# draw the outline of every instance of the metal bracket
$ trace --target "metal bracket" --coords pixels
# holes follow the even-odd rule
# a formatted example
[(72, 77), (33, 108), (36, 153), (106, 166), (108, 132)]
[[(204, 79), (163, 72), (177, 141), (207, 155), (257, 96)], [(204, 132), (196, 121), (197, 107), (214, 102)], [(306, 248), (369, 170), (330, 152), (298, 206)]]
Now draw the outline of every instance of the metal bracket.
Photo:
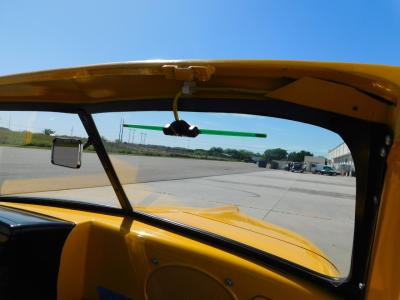
[(190, 81), (195, 80), (204, 81), (208, 81), (215, 72), (215, 67), (211, 66), (189, 66), (185, 67), (176, 65), (165, 65), (160, 68), (167, 79), (172, 79), (184, 81)]
[(89, 136), (86, 142), (83, 146), (83, 150), (84, 150), (93, 145), (93, 140), (91, 136)]

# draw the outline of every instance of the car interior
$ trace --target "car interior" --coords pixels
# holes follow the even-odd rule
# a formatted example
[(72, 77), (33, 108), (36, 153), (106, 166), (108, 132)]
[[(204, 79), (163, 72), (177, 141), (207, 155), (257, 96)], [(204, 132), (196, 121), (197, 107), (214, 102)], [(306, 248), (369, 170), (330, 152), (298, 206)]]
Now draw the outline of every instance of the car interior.
[[(2, 111), (38, 111), (66, 113), (79, 117), (89, 139), (85, 141), (53, 141), (53, 154), (58, 142), (66, 149), (61, 165), (77, 168), (85, 164), (84, 156), (81, 162), (68, 158), (89, 147), (96, 153), (122, 208), (111, 207), (90, 203), (1, 193), (0, 202), (0, 299), (274, 299), (363, 299), (366, 291), (362, 286), (368, 279), (379, 208), (377, 200), (382, 192), (387, 163), (382, 151), (389, 152), (392, 129), (382, 121), (380, 113), (392, 104), (360, 89), (350, 88), (348, 84), (323, 79), (323, 68), (304, 70), (294, 65), (291, 72), (271, 66), (267, 77), (264, 69), (251, 65), (222, 66), (215, 63), (213, 68), (193, 68), (191, 72), (167, 64), (129, 67), (116, 65), (99, 68), (75, 69), (0, 79), (0, 106)], [(170, 219), (157, 212), (151, 213), (132, 208), (109, 157), (95, 122), (96, 114), (112, 112), (161, 111), (170, 113), (173, 121), (175, 92), (189, 75), (198, 81), (198, 86), (205, 89), (182, 96), (179, 102), (179, 112), (208, 112), (265, 116), (301, 122), (322, 127), (338, 134), (351, 150), (357, 171), (354, 234), (350, 273), (347, 277), (334, 276), (335, 271), (318, 272), (281, 256), (266, 252), (232, 237), (222, 236), (217, 229), (192, 225), (196, 217), (180, 222)], [(194, 135), (189, 119), (186, 124), (168, 128), (169, 135)], [(348, 77), (354, 76), (354, 85), (363, 86), (363, 77), (348, 73)], [(268, 86), (272, 92), (266, 96), (259, 92), (261, 86)], [(330, 78), (340, 78), (340, 72), (333, 70)], [(216, 69), (215, 78), (208, 80)], [(292, 250), (286, 248), (288, 258)], [(377, 107), (373, 115), (371, 107)]]

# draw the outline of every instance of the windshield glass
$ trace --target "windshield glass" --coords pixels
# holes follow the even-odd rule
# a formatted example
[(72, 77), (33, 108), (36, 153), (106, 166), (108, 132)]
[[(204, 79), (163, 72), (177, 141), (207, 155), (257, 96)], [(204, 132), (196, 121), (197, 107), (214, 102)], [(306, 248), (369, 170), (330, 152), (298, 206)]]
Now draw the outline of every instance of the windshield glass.
[[(0, 117), (0, 195), (12, 195), (57, 199), (63, 199), (73, 201), (82, 201), (116, 207), (120, 207), (119, 201), (111, 187), (110, 183), (98, 158), (92, 147), (88, 148), (82, 155), (83, 165), (78, 169), (74, 169), (57, 166), (51, 163), (51, 151), (52, 143), (55, 138), (72, 138), (81, 140), (84, 144), (87, 140), (87, 134), (78, 116), (74, 114), (69, 114), (49, 112), (8, 112), (2, 111)], [(114, 164), (118, 166), (118, 160)]]
[[(198, 135), (194, 138), (165, 135), (163, 130), (164, 125), (174, 120), (171, 112), (127, 112), (97, 114), (93, 116), (114, 168), (132, 205), (135, 209), (223, 236), (287, 260), (322, 274), (334, 277), (346, 277), (350, 269), (355, 213), (355, 171), (351, 153), (337, 134), (315, 126), (287, 120), (259, 116), (221, 113), (182, 113), (181, 117), (188, 123), (185, 135)], [(119, 202), (94, 149), (90, 146), (83, 151), (80, 169), (67, 168), (51, 164), (51, 146), (55, 138), (78, 139), (85, 145), (88, 137), (77, 115), (45, 112), (1, 112), (0, 117), (0, 194), (43, 199), (62, 199), (119, 207)], [(176, 134), (176, 128), (170, 125), (165, 133)]]
[[(96, 114), (94, 119), (127, 195), (135, 209), (155, 214), (162, 217), (219, 234), (289, 260), (318, 272), (335, 277), (346, 277), (350, 268), (355, 212), (355, 188), (354, 167), (349, 161), (340, 175), (324, 176), (318, 172), (316, 165), (341, 165), (333, 150), (344, 142), (337, 134), (312, 125), (280, 119), (259, 116), (221, 113), (182, 113), (181, 118), (200, 129), (200, 133), (196, 138), (165, 135), (161, 127), (174, 120), (171, 112), (125, 112)], [(234, 135), (222, 135), (227, 131), (235, 131)], [(205, 134), (213, 131), (220, 131), (217, 135)], [(321, 260), (315, 259), (315, 252)], [(289, 249), (288, 253), (281, 249)]]

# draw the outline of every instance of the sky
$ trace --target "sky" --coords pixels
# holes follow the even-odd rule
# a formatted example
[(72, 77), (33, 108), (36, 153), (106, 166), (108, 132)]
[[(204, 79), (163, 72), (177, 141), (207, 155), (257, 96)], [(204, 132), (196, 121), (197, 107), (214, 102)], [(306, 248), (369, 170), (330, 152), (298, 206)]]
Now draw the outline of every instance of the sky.
[(299, 1), (293, 0), (227, 1), (217, 0), (189, 1), (115, 0), (111, 1), (95, 0), (42, 1), (0, 0), (0, 74), (4, 74), (61, 67), (132, 60), (191, 58), (249, 58), (303, 60), (358, 62), (400, 65), (400, 39), (399, 35), (400, 21), (400, 0), (337, 0), (333, 1), (309, 0)]
[[(339, 1), (304, 0), (256, 1), (132, 1), (71, 0), (65, 1), (12, 1), (0, 0), (0, 75), (62, 67), (112, 62), (155, 59), (212, 59), (223, 58), (331, 61), (353, 62), (400, 65), (400, 0), (374, 1), (367, 0)], [(260, 127), (260, 118), (249, 118), (229, 115), (200, 117), (188, 114), (197, 122), (204, 121), (232, 130), (237, 125), (263, 130), (269, 135), (267, 146), (282, 145), (289, 149), (306, 148), (321, 153), (339, 141), (336, 135), (330, 135), (325, 141), (326, 131), (322, 130), (317, 134), (311, 125), (300, 135), (285, 137), (282, 132), (274, 131), (273, 126), (289, 133), (293, 122), (269, 119)], [(43, 114), (30, 114), (30, 119), (20, 120), (25, 124), (29, 120), (31, 127), (43, 128), (53, 126), (59, 131), (79, 131), (79, 122), (69, 124), (64, 117), (54, 117)], [(236, 144), (248, 149), (249, 140), (230, 139), (217, 140), (226, 144)], [(115, 116), (104, 123), (104, 131), (118, 126), (120, 116)], [(165, 119), (156, 114), (153, 119), (137, 117), (134, 119), (156, 125)], [(2, 113), (0, 123), (10, 123), (10, 114)], [(157, 139), (149, 131), (147, 139), (156, 143)], [(325, 142), (323, 146), (313, 143), (316, 137)], [(17, 115), (11, 119), (17, 128), (19, 120)], [(304, 141), (299, 146), (298, 140)]]

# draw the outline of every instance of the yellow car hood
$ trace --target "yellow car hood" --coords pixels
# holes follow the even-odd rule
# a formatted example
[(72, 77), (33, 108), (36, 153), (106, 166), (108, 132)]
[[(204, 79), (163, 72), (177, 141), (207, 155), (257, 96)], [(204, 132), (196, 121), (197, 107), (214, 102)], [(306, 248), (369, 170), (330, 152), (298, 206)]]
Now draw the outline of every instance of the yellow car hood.
[(175, 207), (135, 207), (135, 209), (184, 224), (220, 235), (261, 250), (323, 274), (334, 277), (338, 277), (339, 273), (336, 267), (329, 259), (319, 248), (303, 237), (289, 230), (248, 216), (241, 213), (237, 207), (232, 205), (223, 207), (202, 209)]
[[(135, 207), (135, 209), (177, 222), (220, 235), (253, 247), (326, 276), (336, 278), (340, 277), (339, 272), (323, 252), (306, 239), (286, 229), (248, 217), (240, 213), (236, 207), (232, 206), (210, 209), (200, 209), (169, 207)], [(115, 216), (73, 209), (55, 207), (33, 204), (11, 203), (1, 202), (0, 204), (4, 206), (8, 206), (38, 213), (77, 223), (90, 222), (98, 222), (110, 225), (119, 228), (123, 222), (124, 218), (119, 216)], [(146, 225), (136, 221), (135, 229), (131, 228), (131, 233), (148, 231), (152, 227), (152, 232), (147, 232), (146, 235), (161, 238), (175, 235), (159, 228)]]

